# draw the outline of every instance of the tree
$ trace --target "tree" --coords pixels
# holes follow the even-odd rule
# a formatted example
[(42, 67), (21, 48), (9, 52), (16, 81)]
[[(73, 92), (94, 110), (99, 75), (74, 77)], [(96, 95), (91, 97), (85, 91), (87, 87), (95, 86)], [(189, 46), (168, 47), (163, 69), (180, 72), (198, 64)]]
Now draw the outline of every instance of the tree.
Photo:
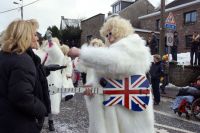
[(60, 30), (55, 26), (50, 27), (50, 26), (46, 29), (49, 30), (52, 32), (52, 37), (57, 37), (61, 42), (62, 43), (66, 44), (70, 47), (77, 46), (75, 47), (80, 47), (81, 30), (80, 27), (68, 26), (65, 26), (67, 27), (63, 30)]
[(52, 32), (52, 37), (57, 37), (60, 41), (61, 37), (60, 30), (56, 27), (58, 26), (53, 25), (55, 26), (50, 27), (50, 26), (46, 29), (49, 30)]
[(64, 30), (61, 30), (61, 38), (62, 42), (66, 44), (70, 47), (77, 46), (75, 47), (80, 47), (80, 43), (81, 31), (80, 27), (67, 26)]

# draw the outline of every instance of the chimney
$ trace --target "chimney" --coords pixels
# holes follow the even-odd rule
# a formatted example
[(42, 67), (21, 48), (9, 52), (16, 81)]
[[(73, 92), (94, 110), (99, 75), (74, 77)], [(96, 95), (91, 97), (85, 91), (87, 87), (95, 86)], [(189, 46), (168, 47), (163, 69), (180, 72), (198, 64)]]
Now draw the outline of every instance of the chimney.
[(107, 15), (109, 16), (113, 14), (112, 13), (110, 10)]

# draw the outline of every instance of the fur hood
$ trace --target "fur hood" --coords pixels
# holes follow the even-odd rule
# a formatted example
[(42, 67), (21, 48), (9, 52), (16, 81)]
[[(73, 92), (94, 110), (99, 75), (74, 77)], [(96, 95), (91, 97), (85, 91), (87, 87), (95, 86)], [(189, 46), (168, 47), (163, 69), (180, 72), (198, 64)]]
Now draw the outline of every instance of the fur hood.
[(145, 46), (145, 42), (140, 36), (136, 34), (132, 34), (127, 37), (122, 39), (115, 43), (114, 43), (109, 47), (102, 47), (98, 48), (94, 47), (82, 47), (81, 50), (80, 59), (83, 60), (86, 65), (91, 67), (95, 69), (99, 76), (103, 77), (116, 78), (121, 78), (125, 76), (129, 76), (135, 74), (144, 74), (149, 71), (152, 59), (149, 48)]

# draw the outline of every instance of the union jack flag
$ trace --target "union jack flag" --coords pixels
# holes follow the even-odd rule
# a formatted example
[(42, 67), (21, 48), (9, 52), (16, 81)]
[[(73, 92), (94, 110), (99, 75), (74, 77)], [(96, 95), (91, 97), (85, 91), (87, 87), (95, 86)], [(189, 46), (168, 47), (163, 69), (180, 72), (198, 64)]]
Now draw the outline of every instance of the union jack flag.
[(104, 78), (104, 79), (106, 82), (106, 84), (103, 89), (103, 94), (107, 94), (110, 95), (110, 98), (102, 103), (106, 106), (112, 106), (118, 104), (119, 104), (127, 108), (128, 109), (135, 111), (142, 111), (146, 109), (148, 105), (150, 97), (150, 90), (149, 83), (145, 76), (141, 75), (135, 75), (128, 77), (121, 80), (117, 80), (109, 79)]

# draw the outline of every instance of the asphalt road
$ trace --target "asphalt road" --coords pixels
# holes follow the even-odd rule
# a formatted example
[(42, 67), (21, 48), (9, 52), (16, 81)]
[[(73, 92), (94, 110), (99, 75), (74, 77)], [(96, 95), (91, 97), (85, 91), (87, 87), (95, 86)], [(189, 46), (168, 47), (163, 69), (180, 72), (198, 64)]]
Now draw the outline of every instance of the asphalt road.
[[(59, 115), (55, 116), (55, 125), (56, 131), (51, 133), (87, 133), (88, 129), (88, 115), (85, 103), (84, 97), (80, 94), (76, 94), (71, 100), (64, 102), (62, 102), (61, 107), (61, 112)], [(154, 107), (155, 121), (155, 125), (156, 133), (200, 133), (200, 122), (195, 120), (192, 116), (190, 120), (186, 119), (184, 115), (180, 117), (171, 110), (170, 107), (171, 101), (174, 99), (166, 98), (162, 97), (160, 105)], [(46, 133), (49, 132), (47, 126), (47, 122), (46, 122), (42, 131), (42, 133)]]

